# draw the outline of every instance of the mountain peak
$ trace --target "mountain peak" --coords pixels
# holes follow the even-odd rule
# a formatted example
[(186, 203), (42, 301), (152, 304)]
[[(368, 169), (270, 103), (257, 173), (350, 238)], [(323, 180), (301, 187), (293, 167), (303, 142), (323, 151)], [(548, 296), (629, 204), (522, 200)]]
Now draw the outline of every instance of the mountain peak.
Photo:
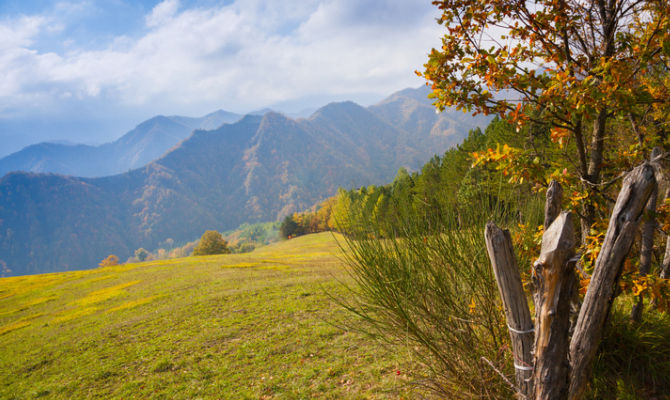
[(268, 107), (253, 111), (248, 113), (248, 115), (251, 115), (262, 116), (268, 113), (275, 112), (277, 112), (270, 108), (266, 108)]
[(372, 107), (381, 106), (387, 104), (391, 102), (402, 100), (411, 100), (426, 104), (431, 105), (432, 101), (428, 99), (428, 95), (429, 95), (431, 91), (429, 87), (425, 85), (421, 85), (420, 87), (414, 88), (407, 88), (396, 92), (392, 94), (378, 103)]
[(290, 119), (290, 118), (281, 113), (272, 110), (262, 115), (262, 123), (265, 122), (283, 122)]
[(310, 116), (309, 120), (316, 120), (320, 118), (336, 118), (346, 114), (354, 114), (367, 113), (368, 111), (363, 107), (356, 103), (352, 101), (346, 101), (342, 102), (333, 102), (326, 105), (320, 108)]

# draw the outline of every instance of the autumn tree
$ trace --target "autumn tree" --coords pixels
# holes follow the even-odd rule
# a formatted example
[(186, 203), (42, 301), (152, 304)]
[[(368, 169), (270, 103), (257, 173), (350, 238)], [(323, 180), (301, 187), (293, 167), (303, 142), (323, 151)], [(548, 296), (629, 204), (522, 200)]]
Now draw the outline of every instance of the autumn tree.
[(111, 266), (118, 265), (119, 261), (119, 257), (113, 254), (109, 255), (99, 263), (100, 268), (101, 267), (107, 267)]
[[(570, 345), (571, 367), (570, 397), (577, 398), (581, 396), (604, 324), (617, 291), (612, 288), (619, 280), (631, 244), (614, 246), (606, 240), (621, 232), (605, 230), (616, 194), (615, 184), (637, 164), (649, 159), (652, 147), (659, 146), (668, 151), (667, 124), (670, 111), (670, 3), (666, 0), (554, 0), (520, 1), (439, 0), (433, 2), (442, 11), (439, 21), (446, 29), (441, 48), (432, 50), (422, 75), (430, 82), (437, 108), (454, 107), (475, 113), (496, 114), (513, 124), (519, 133), (529, 135), (525, 146), (517, 147), (504, 143), (474, 155), (475, 164), (495, 163), (514, 183), (533, 181), (537, 189), (546, 188), (552, 177), (566, 186), (567, 204), (579, 216), (584, 256), (592, 250), (593, 279), (608, 273), (607, 291), (599, 292), (589, 284)], [(549, 146), (537, 146), (534, 140), (544, 131), (548, 132)], [(653, 218), (656, 198), (654, 193), (648, 205), (647, 218)], [(650, 259), (652, 239), (643, 244), (645, 259)], [(608, 251), (620, 258), (615, 262), (607, 263)], [(603, 308), (591, 308), (596, 301), (605, 301)], [(653, 234), (654, 224), (650, 222), (644, 231)], [(593, 331), (584, 329), (584, 324), (598, 325)], [(650, 165), (644, 164), (645, 174), (649, 175)], [(619, 222), (613, 215), (610, 228)], [(574, 362), (587, 352), (584, 361)], [(601, 242), (602, 251), (596, 259)]]
[(220, 254), (224, 254), (231, 253), (227, 246), (227, 242), (224, 240), (222, 235), (218, 232), (213, 230), (207, 230), (201, 237), (199, 242), (193, 250), (193, 256), (207, 255)]
[(438, 109), (453, 106), (476, 113), (497, 114), (522, 128), (532, 122), (550, 125), (551, 138), (557, 145), (557, 158), (540, 154), (530, 145), (516, 153), (510, 152), (504, 156), (541, 161), (540, 176), (534, 176), (543, 186), (548, 183), (547, 175), (556, 170), (567, 170), (563, 180), (575, 190), (581, 218), (583, 241), (597, 217), (599, 205), (605, 203), (602, 187), (645, 156), (653, 145), (665, 144), (670, 88), (668, 73), (670, 66), (670, 3), (666, 0), (635, 1), (631, 0), (540, 0), (531, 2), (518, 0), (442, 0), (432, 2), (442, 11), (439, 21), (447, 30), (440, 49), (433, 49), (422, 74), (431, 84)]

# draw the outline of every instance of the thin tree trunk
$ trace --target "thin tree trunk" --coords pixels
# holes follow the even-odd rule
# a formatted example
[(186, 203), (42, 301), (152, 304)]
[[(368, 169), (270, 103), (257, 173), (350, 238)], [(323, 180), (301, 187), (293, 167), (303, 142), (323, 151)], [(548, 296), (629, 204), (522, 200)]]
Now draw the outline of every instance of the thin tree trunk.
[(573, 222), (570, 213), (564, 212), (559, 215), (545, 232), (543, 236), (540, 256), (533, 266), (533, 280), (536, 287), (535, 300), (535, 320), (536, 328), (533, 382), (535, 399), (540, 400), (548, 399), (557, 400), (567, 399), (568, 393), (569, 364), (568, 360), (570, 303), (575, 287), (574, 270), (568, 261), (573, 257), (575, 244)]
[[(645, 220), (642, 228), (641, 241), (639, 271), (639, 276), (646, 276), (650, 270), (654, 239), (654, 235), (657, 225), (655, 214), (659, 189), (655, 188), (650, 196), (645, 208)], [(641, 318), (644, 305), (643, 298), (640, 296), (632, 309), (630, 318), (634, 322), (639, 322)], [(663, 152), (659, 147), (655, 147), (652, 151), (651, 156), (652, 161)]]
[[(664, 257), (661, 265), (660, 272), (660, 277), (664, 279), (670, 278), (670, 235), (667, 235), (665, 251)], [(670, 188), (668, 188), (665, 193), (665, 198), (670, 198)]]
[[(593, 192), (594, 186), (598, 184), (600, 179), (600, 174), (603, 161), (603, 155), (605, 139), (607, 118), (607, 110), (601, 110), (594, 122), (591, 143), (591, 149), (588, 163), (586, 179), (589, 192)], [(585, 244), (586, 239), (593, 223), (595, 222), (596, 210), (594, 206), (590, 204), (586, 204), (583, 208), (583, 217), (581, 222), (582, 238), (582, 244)]]
[(485, 229), (485, 238), (488, 253), (496, 279), (503, 304), (509, 330), (513, 354), (517, 388), (526, 398), (530, 398), (532, 393), (532, 384), (531, 380), (533, 362), (532, 351), (534, 336), (534, 330), (526, 297), (523, 288), (509, 230), (501, 230), (492, 222), (488, 222)]
[(570, 345), (570, 356), (571, 366), (569, 399), (581, 398), (591, 374), (591, 367), (597, 351), (606, 319), (609, 313), (613, 299), (614, 289), (619, 279), (624, 261), (629, 252), (637, 231), (644, 209), (652, 192), (656, 187), (655, 171), (651, 164), (645, 162), (630, 172), (625, 178), (613, 210), (601, 250), (595, 264), (594, 271), (581, 309)]

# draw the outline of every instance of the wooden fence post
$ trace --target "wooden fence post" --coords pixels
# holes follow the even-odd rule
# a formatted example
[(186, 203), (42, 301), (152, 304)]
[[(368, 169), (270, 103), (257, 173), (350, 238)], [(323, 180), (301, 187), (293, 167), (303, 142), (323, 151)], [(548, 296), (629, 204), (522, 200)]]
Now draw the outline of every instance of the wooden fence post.
[(544, 221), (544, 226), (545, 232), (551, 224), (560, 213), (561, 211), (561, 206), (563, 190), (562, 187), (556, 180), (552, 180), (549, 185), (546, 195)]
[(568, 386), (569, 364), (568, 359), (570, 316), (570, 304), (575, 288), (574, 269), (568, 262), (574, 255), (574, 228), (570, 212), (562, 212), (545, 231), (543, 236), (540, 256), (533, 266), (533, 279), (536, 289), (534, 297), (535, 301), (535, 323), (536, 327), (533, 382), (535, 391), (534, 398), (538, 400), (543, 399), (562, 400), (568, 397)]
[(517, 390), (529, 400), (533, 390), (531, 381), (533, 366), (532, 350), (534, 338), (534, 331), (527, 300), (523, 288), (509, 230), (501, 230), (492, 222), (488, 222), (485, 229), (485, 238), (487, 249), (500, 293), (503, 304), (512, 344)]
[(570, 344), (570, 384), (569, 399), (577, 399), (581, 397), (591, 376), (591, 367), (597, 351), (606, 319), (610, 311), (615, 286), (619, 279), (624, 261), (629, 252), (637, 231), (644, 209), (652, 192), (657, 187), (654, 168), (650, 163), (644, 163), (627, 174), (615, 204), (601, 249), (595, 264), (594, 271), (581, 308)]

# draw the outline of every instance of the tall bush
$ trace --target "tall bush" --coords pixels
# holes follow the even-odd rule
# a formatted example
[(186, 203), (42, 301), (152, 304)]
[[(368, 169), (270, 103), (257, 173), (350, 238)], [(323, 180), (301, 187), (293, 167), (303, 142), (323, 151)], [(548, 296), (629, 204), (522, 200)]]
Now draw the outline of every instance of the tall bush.
[[(368, 332), (392, 344), (406, 346), (418, 357), (427, 372), (419, 381), (441, 396), (448, 398), (509, 398), (514, 393), (495, 369), (508, 376), (514, 376), (509, 350), (509, 339), (493, 274), (487, 257), (483, 234), (483, 226), (491, 217), (508, 224), (518, 221), (518, 215), (504, 212), (500, 207), (487, 207), (488, 200), (481, 199), (460, 210), (442, 209), (438, 218), (432, 223), (408, 217), (386, 222), (385, 230), (396, 234), (382, 239), (376, 232), (380, 226), (375, 222), (349, 224), (360, 228), (356, 235), (345, 236), (344, 246), (350, 273), (356, 284), (348, 288), (354, 293), (343, 305), (364, 319)], [(524, 215), (528, 216), (530, 224), (537, 224), (541, 219), (541, 207), (539, 201), (532, 199), (526, 203)], [(426, 230), (426, 226), (436, 226), (439, 220), (440, 232)], [(529, 266), (529, 260), (521, 260), (520, 265)]]

